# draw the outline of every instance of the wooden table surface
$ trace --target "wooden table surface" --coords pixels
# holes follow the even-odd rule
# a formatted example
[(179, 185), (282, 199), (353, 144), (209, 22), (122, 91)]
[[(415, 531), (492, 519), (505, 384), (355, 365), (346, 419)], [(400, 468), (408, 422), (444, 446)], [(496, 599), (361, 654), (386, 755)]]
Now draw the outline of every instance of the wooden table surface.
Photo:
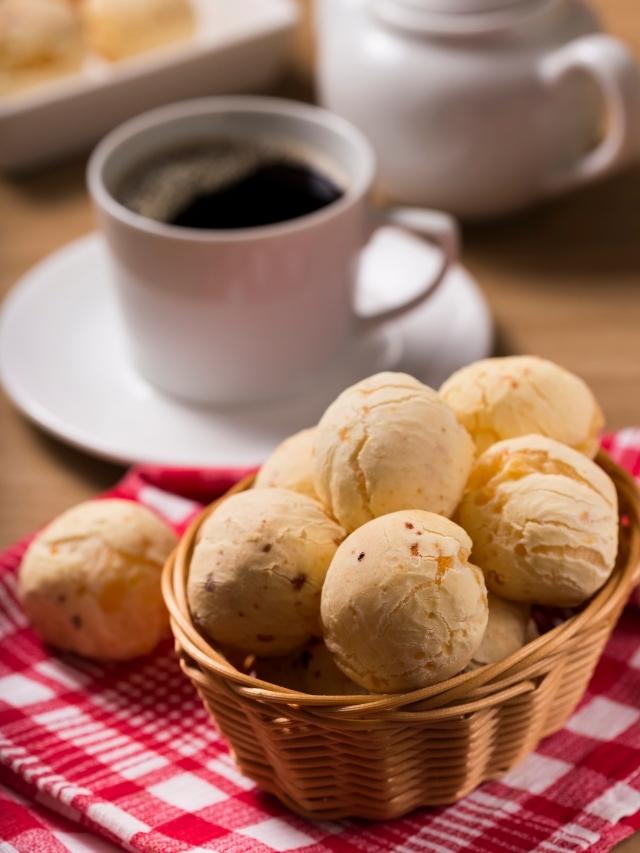
[[(590, 384), (604, 406), (610, 428), (640, 423), (640, 166), (602, 184), (509, 220), (464, 229), (463, 260), (486, 291), (498, 323), (500, 351), (540, 353), (581, 374)], [(123, 472), (119, 467), (86, 457), (42, 433), (22, 418), (2, 395), (0, 405), (0, 547), (28, 533), (65, 508), (111, 485)], [(84, 187), (84, 160), (77, 160), (24, 178), (0, 180), (0, 294), (4, 294), (22, 273), (55, 249), (95, 227)], [(305, 98), (311, 97), (311, 33), (306, 13), (297, 38), (292, 66), (277, 92)], [(628, 41), (640, 58), (640, 13), (637, 0), (596, 0), (608, 29)], [(640, 852), (640, 842), (630, 839), (623, 846)]]
[[(500, 350), (540, 353), (583, 375), (601, 400), (611, 428), (640, 422), (640, 166), (605, 183), (509, 220), (464, 229), (463, 260), (486, 291), (498, 322)], [(68, 506), (112, 484), (121, 475), (121, 468), (82, 455), (35, 429), (2, 397), (0, 404), (0, 546), (22, 536)], [(93, 229), (94, 223), (84, 186), (84, 159), (56, 166), (24, 178), (0, 180), (0, 294), (5, 293), (22, 273), (57, 247)], [(311, 30), (305, 13), (288, 75), (277, 91), (300, 97), (311, 96)], [(626, 39), (640, 56), (640, 14), (636, 0), (598, 0), (608, 28)]]

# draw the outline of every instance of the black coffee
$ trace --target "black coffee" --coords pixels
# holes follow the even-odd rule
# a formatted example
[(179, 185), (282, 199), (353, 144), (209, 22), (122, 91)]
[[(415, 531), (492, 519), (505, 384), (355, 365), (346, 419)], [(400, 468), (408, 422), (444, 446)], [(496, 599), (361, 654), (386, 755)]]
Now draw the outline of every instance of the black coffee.
[(263, 226), (287, 221), (315, 212), (339, 199), (344, 192), (333, 180), (310, 163), (292, 156), (280, 149), (238, 140), (217, 140), (171, 152), (134, 169), (124, 180), (118, 197), (128, 208), (149, 218), (169, 224), (198, 229), (233, 229)]

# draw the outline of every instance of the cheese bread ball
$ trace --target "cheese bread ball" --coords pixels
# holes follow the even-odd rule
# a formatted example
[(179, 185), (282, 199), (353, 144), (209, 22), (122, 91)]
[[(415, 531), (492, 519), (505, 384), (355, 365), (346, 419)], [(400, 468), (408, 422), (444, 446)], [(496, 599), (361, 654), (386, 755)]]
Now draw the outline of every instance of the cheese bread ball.
[(495, 443), (479, 457), (472, 472), (465, 496), (458, 510), (457, 519), (473, 539), (473, 560), (483, 569), (489, 589), (498, 595), (513, 600), (555, 606), (573, 606), (582, 603), (601, 587), (612, 571), (616, 558), (618, 534), (617, 495), (612, 481), (604, 471), (584, 455), (556, 441), (536, 434)]
[(86, 38), (93, 50), (110, 60), (117, 60), (153, 49), (174, 42), (184, 40), (193, 34), (195, 27), (194, 13), (189, 0), (84, 0), (82, 9)]
[(85, 502), (65, 512), (35, 537), (25, 555), (19, 572), (19, 593), (26, 613), (32, 625), (45, 641), (62, 649), (100, 660), (125, 660), (149, 653), (168, 632), (168, 615), (161, 595), (160, 578), (164, 563), (177, 542), (177, 536), (159, 517), (141, 505), (125, 500), (108, 499)]
[(272, 487), (284, 488), (304, 494), (317, 499), (313, 481), (313, 441), (315, 433), (315, 428), (309, 428), (296, 433), (283, 441), (272, 453), (258, 472), (255, 483), (255, 488)]
[(79, 20), (73, 8), (64, 0), (0, 0), (0, 94), (27, 88), (51, 77), (76, 71), (80, 68), (84, 54)]
[(501, 661), (517, 651), (537, 636), (537, 632), (533, 623), (529, 605), (518, 602), (507, 601), (492, 593), (488, 594), (488, 623), (481, 644), (475, 652), (471, 661), (470, 668)]
[(472, 544), (465, 531), (448, 519), (426, 511), (406, 510), (379, 517), (360, 527), (341, 544), (329, 568), (322, 594), (321, 612), (325, 641), (340, 668), (352, 680), (373, 692), (400, 692), (421, 688), (453, 676), (465, 668), (480, 644), (486, 627), (488, 615), (486, 588), (481, 571), (468, 562)]
[(337, 666), (333, 657), (322, 640), (314, 637), (303, 649), (284, 657), (261, 659), (255, 659), (254, 670), (256, 677), (273, 684), (313, 695), (355, 695), (365, 693), (364, 689), (349, 679)]
[(604, 422), (602, 413), (594, 396), (583, 380), (552, 362), (534, 356), (516, 356), (478, 361), (454, 373), (441, 387), (440, 394), (456, 413), (473, 438), (478, 454), (497, 441), (532, 433), (536, 433), (558, 440), (593, 458), (598, 450), (598, 438)]
[(280, 488), (265, 488), (246, 491), (232, 496), (220, 503), (202, 526), (193, 552), (188, 579), (188, 600), (194, 622), (202, 632), (215, 642), (264, 657), (283, 655), (300, 647), (312, 636), (319, 634), (320, 593), (329, 564), (345, 534), (339, 525), (327, 517), (319, 503), (307, 496)]
[(373, 518), (398, 510), (416, 508), (451, 516), (460, 499), (472, 464), (473, 443), (451, 409), (441, 400), (436, 392), (406, 374), (386, 372), (372, 376), (345, 390), (328, 408), (319, 423), (314, 441), (315, 489), (329, 512), (348, 530), (353, 530)]

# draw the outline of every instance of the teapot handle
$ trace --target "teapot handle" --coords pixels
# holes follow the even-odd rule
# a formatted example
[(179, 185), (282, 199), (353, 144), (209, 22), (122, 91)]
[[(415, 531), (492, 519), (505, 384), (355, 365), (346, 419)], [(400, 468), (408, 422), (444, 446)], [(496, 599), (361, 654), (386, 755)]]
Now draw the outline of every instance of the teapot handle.
[(551, 195), (592, 181), (610, 172), (629, 161), (640, 153), (640, 72), (630, 51), (618, 40), (608, 35), (598, 34), (578, 38), (546, 56), (538, 68), (544, 85), (553, 87), (574, 71), (581, 70), (592, 76), (602, 92), (607, 113), (607, 127), (603, 138), (599, 144), (567, 168), (551, 176), (544, 189)]

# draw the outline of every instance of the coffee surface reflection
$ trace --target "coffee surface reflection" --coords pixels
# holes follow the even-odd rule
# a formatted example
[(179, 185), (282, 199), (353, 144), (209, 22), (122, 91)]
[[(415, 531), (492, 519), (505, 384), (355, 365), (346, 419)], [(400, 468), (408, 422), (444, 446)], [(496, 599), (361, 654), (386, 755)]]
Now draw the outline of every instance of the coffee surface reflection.
[(128, 209), (154, 220), (188, 228), (220, 230), (260, 227), (287, 221), (316, 212), (342, 197), (344, 191), (312, 161), (296, 157), (283, 149), (230, 139), (223, 139), (168, 152), (132, 169), (122, 182), (118, 198)]

